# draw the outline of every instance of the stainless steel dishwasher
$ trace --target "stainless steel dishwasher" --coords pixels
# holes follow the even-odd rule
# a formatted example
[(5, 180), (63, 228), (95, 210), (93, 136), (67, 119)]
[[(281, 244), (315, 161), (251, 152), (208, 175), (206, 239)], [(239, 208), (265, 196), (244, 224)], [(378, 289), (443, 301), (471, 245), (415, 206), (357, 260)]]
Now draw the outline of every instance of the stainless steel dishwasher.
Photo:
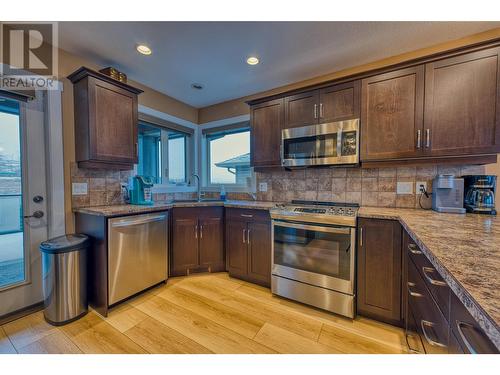
[(145, 289), (166, 280), (168, 276), (168, 212), (155, 213), (114, 218), (108, 221), (108, 282), (109, 304), (110, 306)]

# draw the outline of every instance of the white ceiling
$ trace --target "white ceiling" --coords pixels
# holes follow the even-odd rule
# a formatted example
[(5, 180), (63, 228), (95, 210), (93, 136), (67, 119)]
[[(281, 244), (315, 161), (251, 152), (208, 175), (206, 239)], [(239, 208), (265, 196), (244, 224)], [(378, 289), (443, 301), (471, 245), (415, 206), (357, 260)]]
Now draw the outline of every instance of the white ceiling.
[[(111, 65), (126, 73), (130, 79), (137, 81), (195, 107), (201, 107), (245, 96), (331, 72), (454, 39), (500, 26), (500, 22), (61, 22), (59, 30), (61, 48), (92, 60), (103, 66)], [(151, 56), (142, 56), (136, 52), (135, 46), (140, 43), (148, 44), (154, 52)], [(260, 65), (248, 66), (245, 61), (248, 55), (257, 55), (261, 61)], [(204, 90), (196, 91), (189, 86), (194, 82), (204, 85)]]

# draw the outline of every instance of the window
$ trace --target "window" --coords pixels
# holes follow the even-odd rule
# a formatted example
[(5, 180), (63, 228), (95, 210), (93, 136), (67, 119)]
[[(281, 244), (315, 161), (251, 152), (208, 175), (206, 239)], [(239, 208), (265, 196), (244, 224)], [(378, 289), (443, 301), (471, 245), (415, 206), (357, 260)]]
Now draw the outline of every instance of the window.
[(188, 171), (190, 165), (188, 153), (191, 148), (192, 137), (191, 134), (145, 122), (140, 122), (138, 127), (139, 153), (139, 162), (137, 168), (137, 174), (152, 177), (156, 185), (157, 184), (183, 185), (187, 183)]
[(208, 163), (206, 167), (207, 181), (207, 185), (217, 185), (250, 186), (253, 178), (253, 172), (250, 166), (250, 131), (246, 122), (244, 127), (238, 126), (235, 128), (228, 128), (221, 130), (212, 130), (208, 129), (206, 132), (206, 150)]

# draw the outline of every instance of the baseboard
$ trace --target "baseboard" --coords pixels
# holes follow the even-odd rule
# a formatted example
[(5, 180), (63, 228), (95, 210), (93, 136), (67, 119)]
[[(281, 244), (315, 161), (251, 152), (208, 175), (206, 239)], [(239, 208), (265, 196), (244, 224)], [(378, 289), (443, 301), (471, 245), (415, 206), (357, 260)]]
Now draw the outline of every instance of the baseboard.
[(0, 325), (2, 325), (13, 321), (19, 319), (23, 317), (41, 310), (45, 307), (43, 301), (40, 302), (21, 309), (12, 312), (4, 315), (0, 317)]

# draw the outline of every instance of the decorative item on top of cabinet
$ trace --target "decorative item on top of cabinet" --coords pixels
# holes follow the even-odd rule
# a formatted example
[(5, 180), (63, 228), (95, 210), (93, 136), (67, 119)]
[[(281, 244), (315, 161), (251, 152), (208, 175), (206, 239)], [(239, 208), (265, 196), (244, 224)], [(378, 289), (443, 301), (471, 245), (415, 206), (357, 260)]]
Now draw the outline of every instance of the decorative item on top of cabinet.
[(126, 169), (133, 169), (133, 163), (137, 163), (138, 152), (137, 137), (138, 103), (137, 95), (144, 91), (115, 80), (104, 74), (82, 67), (70, 75), (68, 79), (74, 84), (74, 102), (76, 161), (80, 167), (93, 168)]
[(268, 287), (270, 286), (271, 270), (271, 223), (268, 211), (226, 208), (226, 236), (227, 268), (230, 275), (239, 278)]
[(280, 146), (281, 140), (281, 131), (283, 127), (284, 119), (284, 99), (277, 99), (251, 106), (250, 114), (251, 134), (251, 165), (255, 167), (265, 166), (263, 167), (281, 166)]
[(422, 153), (422, 138), (424, 83), (424, 66), (416, 66), (374, 76), (362, 80), (361, 129), (361, 152), (360, 156), (362, 161), (416, 157)]
[(184, 208), (174, 208), (172, 216), (172, 240), (170, 268), (170, 276), (184, 276), (194, 272), (217, 272), (225, 270), (223, 238), (223, 207), (186, 207)]
[(425, 67), (425, 106), (423, 143), (425, 154), (431, 156), (486, 154), (500, 152), (500, 46), (429, 63)]
[(357, 310), (358, 314), (398, 326), (402, 326), (401, 291), (402, 280), (401, 273), (401, 227), (399, 222), (391, 220), (359, 218), (358, 223), (357, 281)]

